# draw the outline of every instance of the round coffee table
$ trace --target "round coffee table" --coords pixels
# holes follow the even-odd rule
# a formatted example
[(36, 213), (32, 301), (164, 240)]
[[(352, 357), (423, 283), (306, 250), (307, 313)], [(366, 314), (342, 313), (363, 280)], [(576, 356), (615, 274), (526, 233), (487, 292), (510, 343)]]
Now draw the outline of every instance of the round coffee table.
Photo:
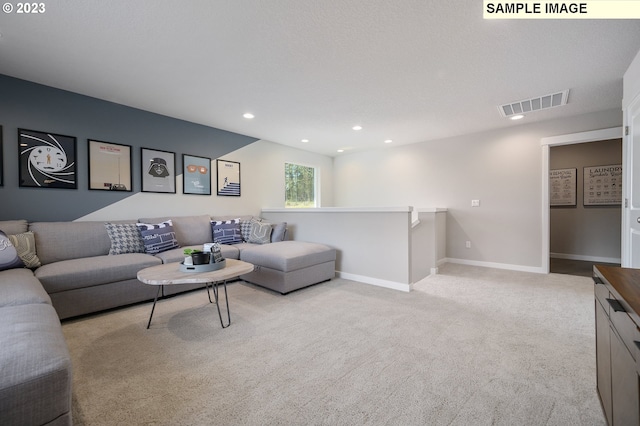
[[(179, 268), (180, 263), (169, 263), (146, 268), (141, 270), (137, 274), (137, 279), (145, 284), (158, 286), (158, 290), (156, 294), (147, 326), (149, 328), (158, 298), (164, 285), (193, 284), (205, 284), (210, 303), (213, 303), (210, 296), (209, 286), (212, 287), (222, 329), (230, 325), (230, 315), (226, 284), (227, 280), (231, 279), (250, 272), (254, 269), (254, 265), (243, 261), (232, 259), (226, 259), (226, 266), (218, 270), (206, 272), (182, 272)], [(220, 309), (218, 295), (218, 284), (222, 282), (224, 287), (228, 321), (226, 325), (223, 322), (222, 315)]]

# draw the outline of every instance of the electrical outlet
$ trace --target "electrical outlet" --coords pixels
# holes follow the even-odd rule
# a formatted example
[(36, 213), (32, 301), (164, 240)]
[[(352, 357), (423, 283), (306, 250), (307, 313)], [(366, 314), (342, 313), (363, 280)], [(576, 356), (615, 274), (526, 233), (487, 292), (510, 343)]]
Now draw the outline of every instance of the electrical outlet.
[(471, 241), (466, 241), (465, 245), (467, 249), (470, 249), (471, 247)]
[(474, 207), (479, 207), (480, 205), (480, 200), (471, 200), (471, 206)]

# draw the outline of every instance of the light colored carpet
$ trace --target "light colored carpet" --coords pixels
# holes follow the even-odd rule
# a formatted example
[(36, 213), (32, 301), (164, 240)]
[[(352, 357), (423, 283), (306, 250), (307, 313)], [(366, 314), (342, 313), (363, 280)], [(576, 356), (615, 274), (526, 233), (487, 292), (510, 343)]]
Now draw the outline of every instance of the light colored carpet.
[(159, 301), (150, 330), (144, 328), (152, 305), (148, 303), (63, 323), (63, 330), (69, 345), (74, 367), (74, 422), (79, 425), (145, 424), (150, 425), (493, 425), (605, 425), (596, 390), (593, 299), (592, 281), (588, 278), (554, 274), (541, 275), (448, 264), (441, 268), (441, 274), (418, 283), (410, 294), (340, 279), (282, 296), (239, 281), (229, 286), (232, 326), (221, 330), (215, 306), (209, 304), (204, 290)]

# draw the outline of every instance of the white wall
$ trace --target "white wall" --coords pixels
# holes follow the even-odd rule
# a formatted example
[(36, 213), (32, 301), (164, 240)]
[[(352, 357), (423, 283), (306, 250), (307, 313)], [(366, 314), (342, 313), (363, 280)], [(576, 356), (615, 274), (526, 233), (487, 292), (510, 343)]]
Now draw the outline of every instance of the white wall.
[(199, 214), (222, 215), (244, 214), (259, 215), (262, 207), (284, 207), (284, 162), (291, 162), (316, 167), (320, 176), (321, 200), (323, 205), (330, 205), (333, 201), (332, 172), (333, 163), (330, 157), (301, 150), (266, 141), (258, 141), (225, 155), (222, 159), (241, 163), (241, 197), (215, 196), (216, 180), (216, 161), (212, 160), (212, 196), (182, 194), (182, 174), (177, 177), (177, 194), (139, 193), (83, 217), (77, 220), (103, 220), (136, 219), (142, 217), (156, 217), (168, 215), (188, 215)]
[[(609, 110), (566, 119), (519, 125), (510, 128), (409, 145), (393, 147), (339, 156), (334, 159), (334, 206), (346, 207), (412, 205), (448, 208), (446, 245), (448, 258), (469, 263), (542, 272), (542, 155), (540, 140), (544, 137), (597, 129), (620, 126), (622, 119), (621, 110)], [(471, 207), (471, 199), (480, 199), (480, 207)], [(471, 249), (465, 248), (465, 241), (472, 241)]]

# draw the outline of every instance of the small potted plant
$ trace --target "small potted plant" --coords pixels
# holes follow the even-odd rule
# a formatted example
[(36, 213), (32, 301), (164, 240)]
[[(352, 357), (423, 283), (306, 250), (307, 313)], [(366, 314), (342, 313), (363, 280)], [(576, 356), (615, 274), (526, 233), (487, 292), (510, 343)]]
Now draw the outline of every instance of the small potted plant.
[(184, 264), (199, 265), (208, 264), (210, 259), (210, 253), (205, 253), (201, 250), (195, 249), (184, 249), (185, 259)]

